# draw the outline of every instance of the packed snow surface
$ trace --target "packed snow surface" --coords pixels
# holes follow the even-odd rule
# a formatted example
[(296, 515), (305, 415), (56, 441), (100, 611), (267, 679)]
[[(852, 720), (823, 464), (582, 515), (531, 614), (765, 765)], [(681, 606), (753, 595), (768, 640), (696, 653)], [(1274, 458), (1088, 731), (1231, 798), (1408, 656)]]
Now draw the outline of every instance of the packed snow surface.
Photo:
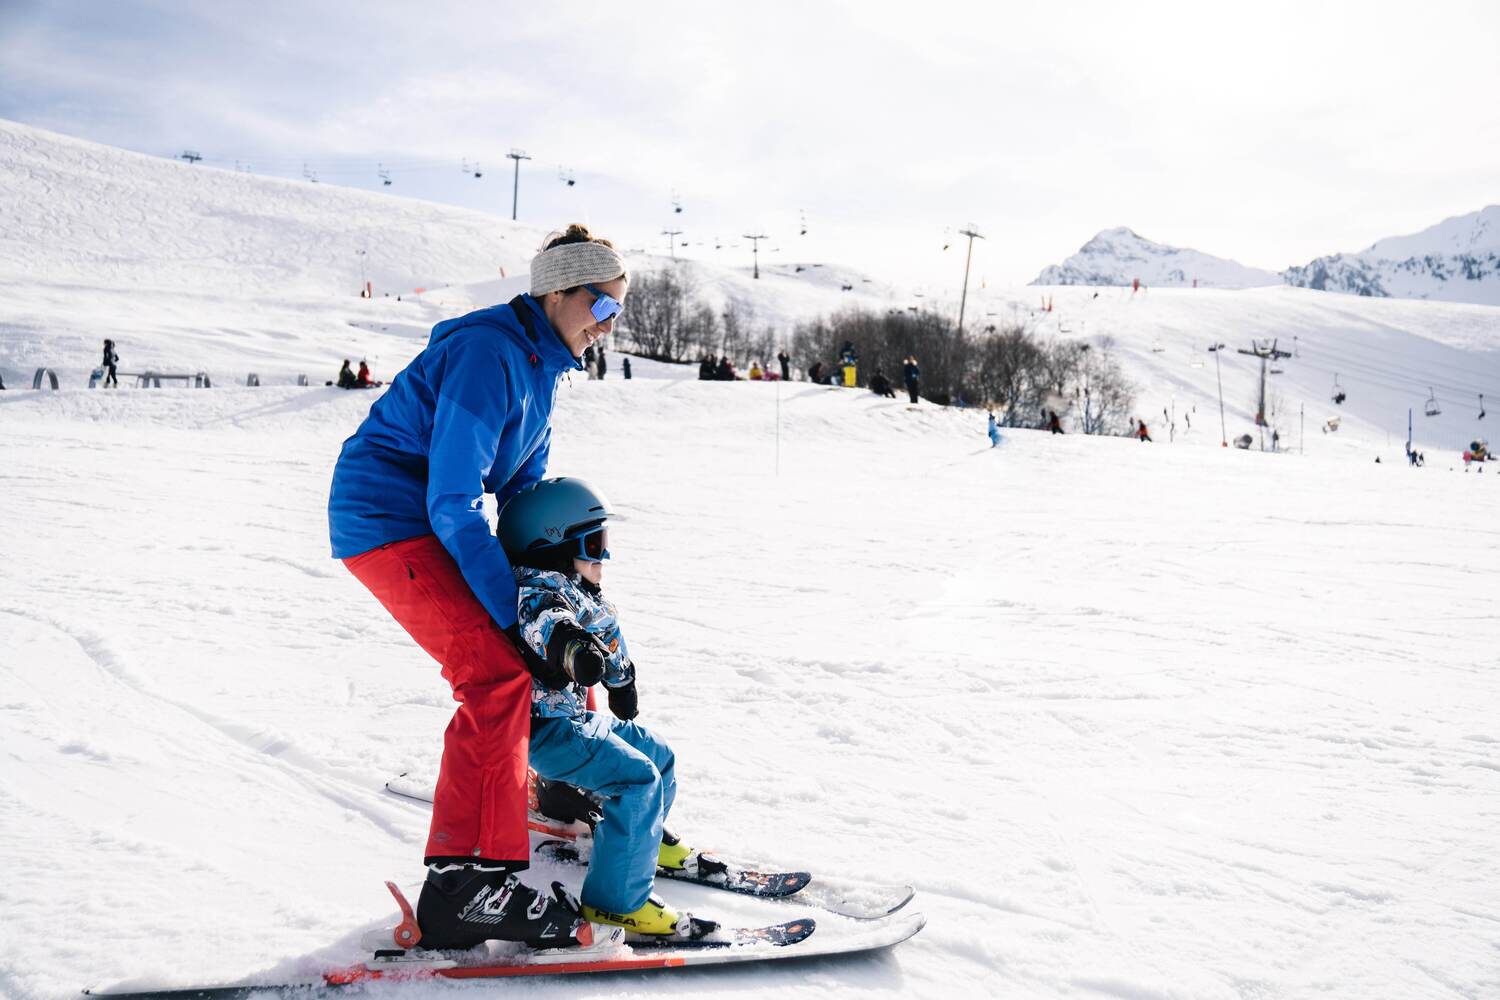
[[(1496, 385), (1496, 308), (1334, 296), (1309, 290), (971, 288), (970, 320), (1110, 346), (1131, 376), (1156, 443), (1012, 430), (991, 450), (982, 413), (799, 383), (698, 383), (687, 368), (636, 359), (634, 381), (569, 379), (559, 396), (551, 473), (588, 476), (621, 508), (606, 579), (641, 670), (642, 718), (677, 750), (681, 790), (672, 825), (696, 845), (871, 882), (912, 882), (928, 928), (892, 952), (788, 965), (506, 984), (529, 996), (673, 995), (1159, 997), (1482, 997), (1500, 994), (1500, 675), (1494, 670), (1496, 469), (1464, 472), (1458, 451), (1485, 430), (1476, 395)], [(328, 552), (325, 498), (337, 450), (378, 393), (322, 388), (344, 356), (368, 356), (386, 379), (418, 351), (436, 320), (513, 296), (541, 229), (397, 199), (190, 168), (0, 122), (0, 372), (10, 389), (0, 393), (0, 905), (0, 997), (39, 1000), (121, 981), (183, 985), (303, 974), (359, 958), (361, 937), (394, 917), (383, 879), (417, 884), (428, 813), (382, 788), (396, 773), (433, 771), (453, 704), (436, 667)], [(702, 294), (755, 304), (762, 321), (784, 325), (853, 302), (904, 309), (900, 288), (829, 269), (697, 270)], [(1285, 454), (1220, 447), (1253, 427), (1258, 361), (1235, 350), (1271, 338), (1292, 351), (1270, 393)], [(117, 339), (125, 370), (211, 371), (215, 389), (83, 389), (104, 335)], [(787, 907), (668, 883), (669, 900), (732, 921), (787, 919)], [(1403, 464), (1407, 411), (1428, 465)], [(42, 365), (60, 374), (61, 391), (20, 389)], [(470, 986), (401, 989), (400, 996), (445, 997)], [(362, 265), (377, 298), (355, 298)], [(853, 933), (830, 917), (817, 933)], [(1423, 416), (1430, 385), (1442, 413)]]
[[(529, 996), (730, 993), (1180, 997), (1490, 995), (1497, 989), (1500, 754), (1492, 623), (1500, 576), (1488, 551), (1500, 477), (1326, 455), (1279, 455), (1020, 432), (990, 450), (979, 414), (811, 386), (643, 378), (564, 385), (551, 473), (588, 475), (622, 508), (606, 579), (640, 664), (643, 718), (677, 750), (681, 791), (673, 824), (697, 844), (865, 880), (914, 882), (928, 929), (891, 953), (800, 966), (528, 984)], [(38, 999), (127, 978), (188, 984), (356, 958), (360, 934), (393, 914), (380, 880), (418, 881), (427, 811), (382, 789), (395, 773), (433, 769), (452, 702), (436, 667), (328, 553), (324, 509), (332, 462), (372, 395), (292, 388), (7, 393), (0, 397), (8, 552), (0, 582), (3, 906), (0, 993)], [(785, 909), (666, 884), (667, 897), (703, 911), (767, 919)]]

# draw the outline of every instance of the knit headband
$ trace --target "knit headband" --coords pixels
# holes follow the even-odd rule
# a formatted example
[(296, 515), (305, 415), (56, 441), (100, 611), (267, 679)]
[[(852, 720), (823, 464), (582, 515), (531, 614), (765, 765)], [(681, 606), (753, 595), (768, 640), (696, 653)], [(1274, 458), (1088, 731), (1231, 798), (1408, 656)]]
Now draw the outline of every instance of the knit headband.
[(620, 277), (627, 272), (623, 259), (615, 250), (601, 243), (591, 241), (559, 245), (538, 253), (531, 262), (531, 295), (538, 296), (554, 291), (570, 289), (588, 283), (606, 282)]

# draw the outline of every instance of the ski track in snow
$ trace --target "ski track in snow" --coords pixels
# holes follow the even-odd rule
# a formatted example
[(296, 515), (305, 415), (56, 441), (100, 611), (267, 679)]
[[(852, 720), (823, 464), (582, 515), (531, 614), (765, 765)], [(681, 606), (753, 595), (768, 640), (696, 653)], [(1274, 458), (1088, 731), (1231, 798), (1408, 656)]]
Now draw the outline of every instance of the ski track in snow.
[[(854, 878), (915, 883), (928, 928), (889, 954), (766, 969), (526, 983), (528, 995), (706, 994), (747, 989), (815, 997), (841, 992), (1121, 997), (1484, 996), (1498, 988), (1500, 733), (1494, 726), (1493, 561), (1479, 544), (1497, 509), (1492, 477), (1322, 459), (1011, 432), (1003, 449), (976, 449), (982, 423), (963, 411), (918, 410), (832, 389), (782, 394), (781, 474), (775, 475), (774, 386), (604, 381), (564, 386), (552, 472), (588, 474), (625, 508), (607, 580), (641, 669), (642, 718), (671, 739), (683, 786), (672, 824), (702, 846)], [(361, 933), (389, 917), (381, 878), (417, 881), (427, 812), (381, 791), (392, 774), (433, 769), (451, 704), (437, 671), (326, 552), (325, 491), (338, 446), (373, 397), (319, 388), (143, 393), (17, 393), (6, 399), (0, 514), (12, 528), (0, 591), (3, 900), (0, 986), (19, 998), (61, 997), (87, 984), (150, 975), (185, 984), (352, 959)], [(669, 885), (664, 894), (707, 911), (755, 920), (770, 905)], [(55, 933), (61, 899), (73, 899), (69, 935)]]

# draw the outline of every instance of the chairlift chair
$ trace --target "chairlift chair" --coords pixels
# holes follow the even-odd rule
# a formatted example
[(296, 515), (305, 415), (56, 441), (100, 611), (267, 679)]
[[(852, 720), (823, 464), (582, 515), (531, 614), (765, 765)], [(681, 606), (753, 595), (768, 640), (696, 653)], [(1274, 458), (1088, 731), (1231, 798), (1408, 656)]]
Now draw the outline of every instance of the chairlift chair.
[(1480, 407), (1477, 419), (1482, 420), (1486, 416), (1483, 400), (1483, 395), (1479, 393), (1479, 401)]
[(1336, 372), (1334, 383), (1331, 392), (1332, 399), (1337, 405), (1342, 405), (1346, 398), (1346, 392), (1339, 382), (1338, 375)]
[(1430, 396), (1426, 402), (1424, 408), (1425, 415), (1429, 417), (1439, 415), (1441, 412), (1440, 407), (1432, 387), (1429, 388)]

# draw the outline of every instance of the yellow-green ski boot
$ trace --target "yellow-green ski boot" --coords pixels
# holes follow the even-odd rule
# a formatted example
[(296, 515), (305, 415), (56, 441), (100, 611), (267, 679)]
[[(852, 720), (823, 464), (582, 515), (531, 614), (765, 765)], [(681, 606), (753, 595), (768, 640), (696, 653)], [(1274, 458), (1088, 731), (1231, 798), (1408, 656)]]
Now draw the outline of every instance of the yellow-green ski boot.
[(689, 914), (679, 912), (665, 903), (661, 898), (653, 894), (643, 906), (629, 913), (613, 913), (586, 904), (582, 904), (582, 911), (585, 919), (592, 922), (622, 927), (631, 933), (656, 937), (689, 937), (693, 929), (693, 921)]
[(678, 838), (664, 829), (658, 852), (658, 868), (679, 871), (684, 870), (695, 852)]

